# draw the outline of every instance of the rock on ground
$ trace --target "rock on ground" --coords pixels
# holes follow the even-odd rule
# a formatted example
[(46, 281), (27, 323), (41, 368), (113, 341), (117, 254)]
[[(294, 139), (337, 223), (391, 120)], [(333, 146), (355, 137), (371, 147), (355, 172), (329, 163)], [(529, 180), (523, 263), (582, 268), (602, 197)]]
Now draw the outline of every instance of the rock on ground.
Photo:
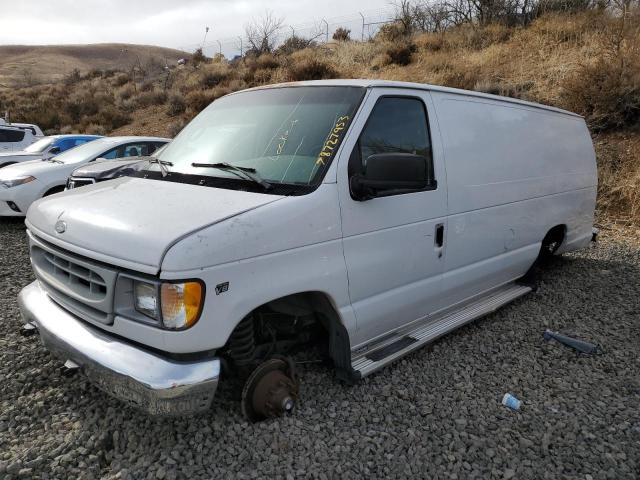
[[(109, 398), (78, 375), (67, 379), (59, 374), (60, 362), (49, 355), (36, 338), (19, 336), (21, 323), (15, 296), (32, 279), (23, 222), (0, 220), (0, 386), (0, 478), (174, 479), (179, 478), (380, 478), (384, 477), (524, 479), (528, 478), (627, 479), (640, 477), (640, 248), (605, 239), (597, 247), (564, 257), (547, 268), (538, 291), (442, 339), (353, 386), (341, 385), (327, 368), (309, 363), (302, 366), (301, 404), (291, 417), (248, 425), (240, 415), (235, 393), (223, 384), (212, 412), (197, 417), (165, 420), (151, 419)], [(546, 327), (600, 343), (605, 353), (594, 357), (579, 356), (558, 344), (541, 340)], [(513, 413), (499, 403), (506, 391), (524, 401), (521, 410)]]

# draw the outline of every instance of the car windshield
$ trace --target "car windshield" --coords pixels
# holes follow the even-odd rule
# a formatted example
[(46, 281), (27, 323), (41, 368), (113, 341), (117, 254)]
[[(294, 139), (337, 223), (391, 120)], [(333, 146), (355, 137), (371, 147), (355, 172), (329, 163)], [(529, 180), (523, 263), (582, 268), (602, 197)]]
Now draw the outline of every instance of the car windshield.
[(55, 160), (67, 164), (79, 163), (85, 161), (89, 161), (94, 159), (112, 148), (116, 148), (117, 144), (113, 139), (104, 138), (106, 139), (98, 139), (73, 148), (66, 151), (55, 157)]
[[(157, 157), (168, 164), (171, 172), (186, 174), (233, 178), (242, 177), (237, 170), (228, 166), (238, 167), (270, 183), (294, 184), (307, 186), (319, 183), (334, 155), (364, 94), (364, 89), (357, 87), (282, 87), (242, 92), (224, 97), (214, 102), (196, 117)], [(160, 165), (154, 165), (150, 170), (158, 170)]]
[(48, 148), (55, 142), (55, 138), (44, 138), (39, 140), (25, 148), (24, 151), (29, 153), (33, 153), (35, 154), (44, 152)]

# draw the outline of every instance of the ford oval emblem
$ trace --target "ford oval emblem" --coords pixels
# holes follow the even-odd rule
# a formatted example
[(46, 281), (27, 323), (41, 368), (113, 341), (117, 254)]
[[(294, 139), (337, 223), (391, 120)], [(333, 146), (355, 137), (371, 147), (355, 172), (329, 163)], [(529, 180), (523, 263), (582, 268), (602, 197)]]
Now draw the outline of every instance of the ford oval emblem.
[(57, 221), (54, 228), (57, 233), (60, 234), (64, 233), (66, 230), (66, 224), (64, 221), (60, 220), (58, 221)]

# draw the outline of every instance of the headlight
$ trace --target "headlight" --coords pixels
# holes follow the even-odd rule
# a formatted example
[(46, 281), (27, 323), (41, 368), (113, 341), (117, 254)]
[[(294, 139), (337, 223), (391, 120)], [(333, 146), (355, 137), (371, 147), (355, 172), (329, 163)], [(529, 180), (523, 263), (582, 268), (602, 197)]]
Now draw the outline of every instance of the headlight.
[(196, 281), (191, 281), (179, 283), (173, 283), (165, 282), (157, 284), (139, 281), (134, 281), (134, 304), (136, 310), (146, 316), (159, 321), (161, 325), (168, 329), (175, 330), (185, 329), (192, 326), (198, 321), (202, 308), (204, 297), (204, 289), (201, 283)]
[(157, 290), (156, 285), (144, 282), (136, 281), (134, 283), (134, 295), (135, 309), (139, 312), (153, 319), (157, 319), (159, 315), (158, 305)]
[(10, 179), (4, 180), (0, 180), (0, 183), (6, 187), (7, 188), (9, 188), (24, 184), (29, 183), (35, 180), (36, 180), (36, 178), (32, 176), (24, 176), (26, 177), (21, 177)]

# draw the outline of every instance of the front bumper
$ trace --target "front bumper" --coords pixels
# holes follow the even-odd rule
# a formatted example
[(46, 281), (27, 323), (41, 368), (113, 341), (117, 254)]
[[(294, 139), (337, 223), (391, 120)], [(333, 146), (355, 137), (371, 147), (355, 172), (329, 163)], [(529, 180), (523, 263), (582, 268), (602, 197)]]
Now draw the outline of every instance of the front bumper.
[[(0, 216), (20, 216), (24, 217), (31, 203), (42, 196), (41, 192), (42, 186), (38, 180), (34, 180), (33, 182), (8, 188), (0, 185)], [(16, 212), (9, 207), (7, 202), (12, 202), (19, 208), (20, 212)]]
[(220, 360), (216, 358), (186, 362), (182, 362), (167, 358), (112, 336), (79, 320), (55, 303), (40, 287), (37, 281), (25, 287), (18, 296), (18, 302), (24, 320), (37, 326), (43, 343), (54, 355), (77, 364), (91, 381), (109, 394), (152, 415), (186, 415), (201, 412), (210, 408), (217, 386), (220, 374)]

